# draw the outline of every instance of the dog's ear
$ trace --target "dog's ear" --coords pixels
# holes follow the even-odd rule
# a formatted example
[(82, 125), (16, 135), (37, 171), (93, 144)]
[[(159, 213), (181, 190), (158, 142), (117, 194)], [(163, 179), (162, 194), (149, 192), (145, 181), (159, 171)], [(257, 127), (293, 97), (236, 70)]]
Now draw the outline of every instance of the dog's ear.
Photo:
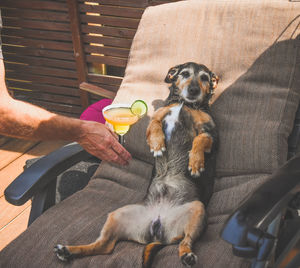
[(217, 86), (219, 81), (219, 77), (215, 74), (216, 73), (210, 72), (211, 82), (210, 81), (210, 86), (211, 90), (215, 89)]
[(178, 65), (174, 67), (173, 67), (170, 69), (169, 70), (167, 76), (166, 76), (164, 81), (167, 83), (171, 83), (177, 80), (179, 71), (180, 71), (180, 66), (182, 65)]

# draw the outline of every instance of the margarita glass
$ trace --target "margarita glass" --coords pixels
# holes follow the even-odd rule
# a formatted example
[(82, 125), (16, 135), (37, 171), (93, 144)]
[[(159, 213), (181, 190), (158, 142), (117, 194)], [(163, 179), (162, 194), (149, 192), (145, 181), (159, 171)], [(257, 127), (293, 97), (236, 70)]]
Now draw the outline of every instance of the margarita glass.
[(124, 135), (127, 133), (130, 128), (130, 126), (137, 122), (139, 120), (139, 116), (137, 115), (132, 113), (131, 109), (131, 105), (127, 104), (111, 104), (113, 105), (106, 106), (103, 110), (102, 112), (104, 117), (106, 121), (112, 125), (115, 133), (119, 134), (119, 140), (121, 144), (124, 144)]

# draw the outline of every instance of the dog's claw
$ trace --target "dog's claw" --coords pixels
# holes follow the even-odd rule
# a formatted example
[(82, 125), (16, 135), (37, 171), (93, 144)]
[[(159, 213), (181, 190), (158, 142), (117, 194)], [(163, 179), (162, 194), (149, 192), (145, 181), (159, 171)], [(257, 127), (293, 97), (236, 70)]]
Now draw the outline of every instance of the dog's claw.
[(196, 255), (194, 253), (190, 252), (191, 253), (185, 253), (181, 258), (182, 263), (186, 266), (189, 267), (190, 267), (196, 264), (197, 263), (197, 259), (198, 259)]
[(154, 157), (159, 157), (163, 155), (163, 153), (160, 149), (159, 151), (154, 151), (153, 155), (154, 153)]
[(70, 260), (72, 257), (72, 255), (66, 247), (62, 245), (59, 244), (54, 247), (54, 251), (59, 259), (62, 261), (66, 262)]

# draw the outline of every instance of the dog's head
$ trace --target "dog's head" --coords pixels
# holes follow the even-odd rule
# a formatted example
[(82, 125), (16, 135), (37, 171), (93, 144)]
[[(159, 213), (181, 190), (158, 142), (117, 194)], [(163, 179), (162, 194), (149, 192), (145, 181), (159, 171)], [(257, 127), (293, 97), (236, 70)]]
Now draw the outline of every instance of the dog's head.
[(173, 85), (169, 89), (174, 91), (173, 94), (177, 95), (181, 98), (186, 102), (191, 103), (201, 103), (205, 100), (209, 99), (213, 95), (213, 91), (217, 86), (219, 78), (204, 65), (198, 64), (192, 62), (188, 62), (171, 68), (168, 73), (165, 79), (165, 83), (170, 83)]

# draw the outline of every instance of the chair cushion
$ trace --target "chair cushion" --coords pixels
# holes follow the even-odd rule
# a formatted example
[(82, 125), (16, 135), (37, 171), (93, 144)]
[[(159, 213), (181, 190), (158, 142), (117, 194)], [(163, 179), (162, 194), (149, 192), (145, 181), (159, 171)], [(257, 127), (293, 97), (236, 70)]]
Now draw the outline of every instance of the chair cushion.
[[(121, 171), (115, 166), (109, 166), (104, 163), (98, 171), (95, 178), (91, 180), (86, 188), (47, 211), (32, 224), (27, 230), (0, 252), (0, 267), (14, 268), (12, 267), (33, 268), (47, 267), (52, 268), (68, 267), (89, 268), (95, 267), (112, 268), (122, 268), (141, 267), (143, 246), (133, 242), (119, 242), (111, 255), (102, 255), (80, 258), (72, 261), (67, 265), (59, 260), (53, 252), (53, 248), (57, 243), (84, 244), (94, 241), (98, 236), (108, 213), (126, 204), (140, 202), (145, 194), (152, 171), (152, 165), (134, 159), (126, 170)], [(201, 239), (194, 245), (194, 250), (198, 257), (200, 266), (206, 268), (240, 267), (249, 267), (248, 261), (232, 256), (231, 246), (220, 239), (219, 234), (225, 220), (228, 215), (246, 195), (267, 179), (267, 174), (257, 174), (220, 178), (216, 183), (215, 191), (208, 208), (208, 228)], [(153, 267), (161, 268), (166, 267), (183, 268), (178, 256), (178, 244), (164, 247), (154, 259)], [(101, 178), (99, 173), (104, 174)]]

